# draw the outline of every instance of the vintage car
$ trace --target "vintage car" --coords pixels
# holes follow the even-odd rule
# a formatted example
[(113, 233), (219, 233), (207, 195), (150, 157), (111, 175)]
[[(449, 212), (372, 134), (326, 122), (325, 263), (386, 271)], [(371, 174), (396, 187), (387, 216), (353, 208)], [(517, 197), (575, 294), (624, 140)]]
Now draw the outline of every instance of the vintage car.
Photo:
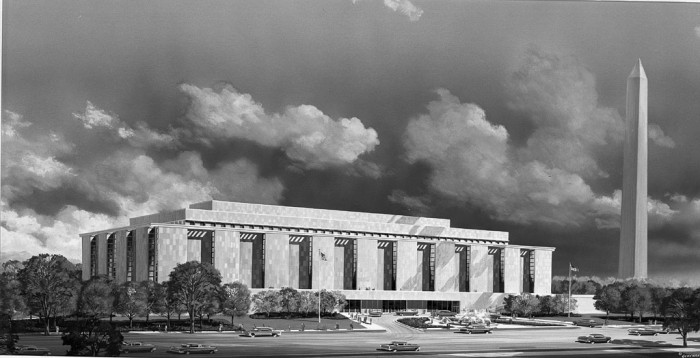
[(576, 320), (572, 323), (577, 326), (584, 326), (593, 328), (594, 327), (601, 327), (603, 326), (603, 322), (592, 319), (579, 319), (581, 320)]
[(383, 313), (381, 310), (372, 310), (368, 312), (368, 315), (371, 317), (381, 317)]
[(398, 311), (394, 313), (398, 316), (414, 316), (418, 315), (418, 311), (414, 310), (401, 310), (403, 311)]
[(218, 351), (216, 347), (193, 343), (187, 343), (179, 346), (173, 346), (169, 348), (167, 352), (173, 353), (184, 354), (188, 354), (205, 353), (212, 354)]
[(631, 328), (633, 329), (628, 329), (628, 334), (631, 335), (635, 335), (639, 336), (646, 335), (651, 335), (655, 336), (659, 334), (660, 332), (654, 329), (644, 328)]
[(393, 352), (400, 351), (420, 351), (420, 345), (413, 344), (403, 341), (394, 341), (388, 344), (382, 344), (378, 350), (389, 351)]
[(277, 330), (272, 329), (274, 328), (266, 327), (256, 327), (256, 328), (246, 331), (244, 335), (249, 337), (264, 336), (268, 336), (277, 337), (281, 336), (282, 332), (283, 331)]
[(434, 311), (432, 314), (433, 317), (441, 317), (439, 318), (446, 317), (453, 317), (457, 315), (457, 313), (447, 310), (440, 310), (438, 311)]
[(43, 348), (30, 345), (26, 345), (24, 346), (19, 346), (14, 350), (13, 355), (23, 355), (42, 356), (51, 355), (50, 351), (47, 348)]
[(594, 344), (597, 343), (608, 343), (611, 341), (611, 337), (605, 336), (601, 334), (590, 334), (586, 336), (580, 336), (577, 338), (577, 342), (588, 343)]
[(131, 352), (152, 352), (156, 350), (155, 346), (151, 344), (145, 344), (141, 342), (126, 342), (125, 340), (122, 344), (120, 351), (127, 354)]
[(491, 334), (493, 329), (485, 325), (481, 325), (475, 324), (477, 325), (469, 325), (465, 327), (460, 328), (459, 331), (461, 333), (471, 334), (474, 333), (486, 333)]

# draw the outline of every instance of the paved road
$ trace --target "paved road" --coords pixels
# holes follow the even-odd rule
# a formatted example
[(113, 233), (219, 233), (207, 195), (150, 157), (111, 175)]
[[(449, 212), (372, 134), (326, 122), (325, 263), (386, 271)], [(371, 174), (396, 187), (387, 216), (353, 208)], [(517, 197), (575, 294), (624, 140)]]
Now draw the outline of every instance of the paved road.
[[(214, 345), (219, 348), (218, 356), (259, 357), (330, 357), (381, 356), (388, 354), (395, 356), (482, 357), (520, 356), (565, 357), (592, 355), (603, 357), (678, 357), (682, 342), (676, 334), (653, 336), (628, 336), (625, 329), (615, 328), (588, 328), (557, 330), (502, 330), (486, 335), (468, 335), (442, 331), (422, 332), (395, 324), (392, 318), (386, 317), (378, 320), (387, 327), (387, 332), (319, 333), (285, 333), (280, 338), (264, 337), (249, 338), (230, 333), (198, 334), (168, 333), (142, 334), (130, 333), (125, 335), (125, 340), (140, 341), (155, 344), (158, 348), (157, 352), (142, 354), (149, 357), (173, 357), (165, 352), (169, 346), (192, 342)], [(53, 355), (63, 355), (66, 350), (58, 336), (22, 336), (20, 344), (34, 344), (52, 349)], [(376, 351), (377, 346), (392, 340), (405, 340), (421, 345), (421, 351), (401, 354)], [(592, 345), (573, 342), (576, 337), (588, 333), (601, 333), (613, 337), (613, 343)], [(692, 348), (688, 353), (698, 354), (700, 350), (700, 335), (694, 333), (691, 337)]]

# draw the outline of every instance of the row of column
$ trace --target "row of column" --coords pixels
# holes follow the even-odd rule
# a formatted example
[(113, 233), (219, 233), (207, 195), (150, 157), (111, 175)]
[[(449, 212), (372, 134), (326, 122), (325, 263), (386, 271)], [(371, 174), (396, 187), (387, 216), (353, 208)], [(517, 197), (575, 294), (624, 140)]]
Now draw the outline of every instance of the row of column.
[[(210, 234), (205, 235), (192, 235), (192, 230), (184, 227), (158, 227), (156, 236), (157, 268), (157, 281), (164, 281), (177, 264), (193, 260), (211, 262), (221, 272), (223, 282), (241, 281), (252, 287), (262, 279), (264, 288), (298, 287), (303, 279), (303, 270), (299, 271), (295, 245), (290, 244), (290, 235), (281, 233), (251, 234), (264, 236), (264, 248), (264, 261), (255, 262), (254, 258), (261, 257), (254, 244), (245, 233), (228, 230), (201, 230)], [(310, 244), (313, 248), (308, 255), (311, 262), (311, 289), (319, 288), (343, 290), (348, 288), (346, 275), (351, 272), (344, 263), (348, 259), (347, 252), (336, 246), (336, 236), (312, 235)], [(419, 245), (426, 242), (408, 240), (398, 240), (396, 250), (396, 291), (423, 291), (423, 270)], [(378, 239), (360, 238), (356, 242), (356, 290), (384, 290), (384, 268), (379, 259)], [(434, 292), (459, 292), (460, 259), (454, 242), (438, 241), (431, 243), (435, 251)], [(494, 256), (489, 254), (489, 245), (469, 245), (469, 292), (493, 292)], [(504, 261), (504, 292), (514, 293), (523, 292), (523, 262), (520, 248), (504, 246)], [(135, 249), (133, 273), (135, 281), (148, 280), (148, 227), (133, 229)], [(534, 250), (534, 293), (549, 294), (551, 289), (551, 250)], [(126, 236), (128, 231), (114, 232), (116, 238), (115, 247), (116, 280), (122, 282), (126, 280)], [(107, 234), (98, 234), (97, 239), (97, 274), (107, 274)], [(90, 277), (90, 236), (83, 238), (83, 280)], [(212, 246), (203, 251), (202, 242), (207, 240), (207, 235), (212, 239), (207, 243)], [(256, 271), (264, 277), (254, 278)]]

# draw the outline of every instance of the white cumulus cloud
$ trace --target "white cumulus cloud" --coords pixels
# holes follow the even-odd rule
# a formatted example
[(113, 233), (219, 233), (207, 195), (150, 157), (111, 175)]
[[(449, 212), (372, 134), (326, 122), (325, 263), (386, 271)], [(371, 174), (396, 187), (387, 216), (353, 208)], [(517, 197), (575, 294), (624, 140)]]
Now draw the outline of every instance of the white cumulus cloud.
[(103, 129), (113, 137), (127, 142), (133, 146), (142, 148), (150, 146), (159, 147), (165, 147), (174, 146), (175, 140), (170, 134), (164, 133), (159, 133), (151, 129), (144, 123), (140, 122), (132, 127), (119, 118), (116, 114), (110, 113), (97, 107), (89, 101), (87, 101), (85, 110), (81, 113), (73, 113), (74, 118), (80, 120), (86, 129)]
[[(420, 8), (414, 5), (411, 1), (407, 0), (383, 0), (384, 5), (392, 10), (396, 12), (400, 12), (404, 15), (408, 17), (410, 21), (418, 21), (422, 15), (424, 11)], [(359, 3), (359, 0), (352, 0), (353, 4)]]
[(190, 135), (201, 141), (240, 139), (249, 140), (265, 146), (278, 147), (284, 150), (288, 157), (309, 168), (321, 168), (337, 165), (351, 164), (361, 155), (372, 151), (379, 142), (376, 131), (371, 128), (366, 128), (358, 118), (346, 118), (332, 119), (313, 105), (290, 106), (282, 113), (267, 114), (260, 103), (254, 101), (250, 94), (240, 93), (229, 84), (218, 91), (210, 88), (200, 88), (192, 85), (184, 84), (179, 87), (190, 98), (190, 104), (185, 118), (195, 125)]
[(675, 148), (675, 143), (672, 138), (666, 135), (663, 131), (658, 125), (654, 124), (648, 124), (648, 137), (652, 142), (661, 147), (670, 148)]

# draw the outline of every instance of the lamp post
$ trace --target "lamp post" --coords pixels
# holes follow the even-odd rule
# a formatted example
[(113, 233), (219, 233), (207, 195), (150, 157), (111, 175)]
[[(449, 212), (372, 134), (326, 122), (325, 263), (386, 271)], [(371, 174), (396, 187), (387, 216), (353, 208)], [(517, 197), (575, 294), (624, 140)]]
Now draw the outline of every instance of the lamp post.
[(571, 269), (572, 267), (570, 262), (569, 266), (568, 277), (568, 298), (567, 302), (568, 306), (567, 311), (567, 317), (570, 317), (571, 315), (571, 308), (570, 310), (571, 304), (571, 288), (572, 284), (571, 279)]
[(569, 283), (568, 292), (568, 298), (567, 302), (568, 306), (568, 317), (571, 317), (571, 297), (572, 277), (572, 272), (577, 272), (579, 268), (573, 267), (570, 262), (569, 264), (568, 283)]

